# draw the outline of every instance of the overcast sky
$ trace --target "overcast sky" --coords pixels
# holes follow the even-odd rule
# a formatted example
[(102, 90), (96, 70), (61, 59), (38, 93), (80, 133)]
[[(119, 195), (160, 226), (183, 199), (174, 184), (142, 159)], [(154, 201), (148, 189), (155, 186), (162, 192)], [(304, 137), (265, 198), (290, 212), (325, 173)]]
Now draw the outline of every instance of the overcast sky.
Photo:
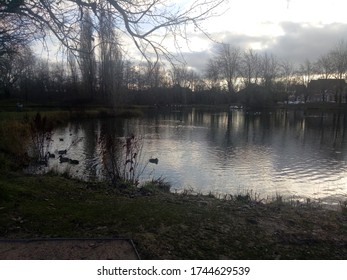
[[(298, 64), (303, 63), (306, 58), (313, 61), (329, 51), (341, 40), (347, 41), (347, 0), (234, 0), (227, 0), (215, 12), (221, 15), (206, 20), (202, 25), (203, 29), (216, 41), (231, 44), (244, 50), (252, 48), (261, 52), (265, 51), (273, 54), (282, 59), (286, 59)], [(206, 67), (208, 60), (212, 55), (214, 43), (199, 31), (192, 31), (188, 34), (189, 44), (184, 41), (180, 43), (181, 51), (184, 55), (187, 64), (201, 73)], [(123, 44), (126, 46), (125, 50), (134, 60), (140, 57), (131, 55), (132, 50), (137, 51), (133, 43), (125, 40)], [(187, 6), (197, 0), (172, 0), (176, 5)], [(50, 56), (54, 56), (55, 44), (49, 44)], [(168, 45), (172, 52), (176, 51), (173, 43), (169, 41)]]
[[(223, 15), (209, 19), (203, 25), (204, 29), (217, 41), (231, 44), (245, 49), (250, 48), (275, 54), (279, 58), (287, 59), (299, 64), (306, 59), (315, 60), (330, 50), (341, 40), (347, 41), (347, 0), (331, 0), (327, 1), (321, 0), (230, 0), (222, 7), (223, 11), (227, 10)], [(198, 33), (191, 33), (189, 48), (184, 50), (187, 63), (197, 69), (203, 67), (206, 60), (210, 53), (214, 43), (209, 41)]]

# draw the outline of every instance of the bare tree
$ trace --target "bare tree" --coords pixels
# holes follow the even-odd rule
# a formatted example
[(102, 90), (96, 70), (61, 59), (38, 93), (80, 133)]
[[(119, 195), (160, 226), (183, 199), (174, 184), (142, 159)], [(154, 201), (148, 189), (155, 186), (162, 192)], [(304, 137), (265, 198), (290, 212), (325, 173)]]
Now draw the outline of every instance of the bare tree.
[(67, 51), (67, 63), (69, 71), (69, 73), (70, 83), (72, 87), (72, 92), (73, 90), (74, 94), (78, 93), (78, 89), (79, 73), (78, 62), (76, 57), (72, 51), (68, 50)]
[(217, 61), (213, 59), (209, 59), (206, 71), (206, 77), (210, 83), (210, 88), (214, 90), (219, 89), (220, 89), (220, 72), (219, 65)]
[(229, 93), (235, 93), (235, 87), (236, 81), (239, 75), (240, 57), (241, 52), (239, 48), (231, 46), (230, 44), (221, 44), (218, 48), (217, 54), (217, 58), (216, 58), (220, 67), (221, 75), (222, 78), (226, 81)]
[(277, 77), (279, 73), (278, 72), (279, 66), (277, 58), (272, 54), (264, 53), (264, 54), (261, 58), (261, 77), (263, 86), (265, 86), (268, 90), (272, 89), (274, 82)]
[(190, 70), (189, 70), (188, 74), (189, 86), (192, 91), (199, 91), (200, 88), (201, 90), (202, 82), (200, 75), (195, 71), (192, 69)]
[(130, 89), (130, 90), (134, 89), (136, 82), (136, 72), (131, 62), (131, 61), (128, 60), (124, 62), (123, 75), (123, 85), (126, 89)]
[(119, 91), (122, 82), (123, 64), (121, 51), (119, 46), (118, 37), (115, 31), (115, 24), (112, 20), (112, 16), (109, 11), (108, 6), (109, 5), (106, 1), (102, 1), (105, 5), (100, 17), (99, 24), (99, 36), (100, 44), (99, 42), (100, 56), (100, 69), (99, 74), (100, 78), (99, 81), (101, 93), (104, 99), (110, 101), (117, 102), (119, 98)]
[(35, 28), (31, 23), (22, 20), (19, 14), (15, 13), (16, 9), (15, 6), (23, 1), (0, 1), (0, 57), (5, 54), (13, 53), (18, 51), (21, 47), (27, 45), (35, 39), (37, 39), (39, 34)]
[[(139, 0), (135, 1), (121, 0), (117, 1), (113, 0), (102, 1), (96, 0), (62, 0), (58, 1), (44, 0), (9, 0), (1, 2), (0, 13), (7, 15), (14, 15), (18, 17), (21, 22), (30, 22), (34, 29), (45, 34), (52, 32), (60, 41), (65, 46), (75, 50), (79, 50), (79, 26), (84, 14), (87, 10), (93, 13), (93, 20), (94, 24), (101, 16), (101, 12), (104, 8), (104, 1), (109, 4), (107, 8), (112, 16), (112, 20), (117, 22), (117, 28), (121, 33), (129, 36), (142, 54), (148, 53), (150, 47), (156, 57), (163, 55), (168, 58), (172, 58), (169, 52), (164, 46), (163, 41), (166, 38), (182, 35), (184, 38), (187, 25), (192, 24), (196, 29), (201, 29), (200, 23), (210, 17), (215, 16), (214, 12), (215, 8), (222, 4), (225, 0), (194, 0), (187, 8), (183, 9), (169, 0)], [(157, 41), (153, 35), (159, 33), (160, 37)]]
[(347, 69), (347, 45), (344, 41), (340, 41), (330, 53), (331, 63), (332, 61), (333, 70), (334, 74), (337, 79), (344, 79), (346, 75)]
[(245, 51), (244, 50), (241, 61), (240, 66), (241, 77), (243, 78), (243, 82), (245, 86), (246, 87), (252, 84), (257, 84), (260, 71), (260, 58), (258, 54), (252, 49), (249, 49)]
[(170, 72), (171, 77), (173, 86), (178, 86), (182, 88), (188, 88), (190, 85), (190, 80), (189, 78), (190, 72), (186, 66), (179, 66), (173, 65), (173, 66)]
[(82, 82), (85, 94), (86, 94), (87, 98), (93, 99), (95, 94), (96, 86), (96, 63), (94, 49), (94, 32), (92, 20), (91, 16), (88, 10), (85, 10), (82, 14), (81, 28), (80, 39), (80, 45), (79, 52), (80, 66), (82, 78)]
[(147, 81), (148, 87), (149, 88), (153, 89), (154, 88), (164, 87), (165, 83), (165, 70), (163, 66), (159, 63), (155, 62), (148, 62), (145, 71), (145, 76)]
[(320, 72), (320, 73), (324, 79), (327, 79), (331, 77), (333, 73), (333, 64), (332, 57), (330, 53), (321, 56), (316, 63), (316, 67), (318, 72)]
[(315, 68), (313, 63), (309, 60), (307, 58), (304, 63), (300, 65), (299, 74), (300, 78), (301, 76), (302, 83), (303, 85), (307, 86), (311, 80), (315, 72)]
[(10, 97), (15, 85), (19, 80), (25, 76), (28, 71), (29, 67), (32, 65), (33, 61), (32, 62), (33, 56), (31, 50), (26, 46), (16, 46), (15, 51), (4, 52), (0, 57), (0, 94), (1, 90), (6, 97)]
[(284, 90), (287, 94), (288, 93), (291, 85), (294, 82), (295, 78), (295, 69), (293, 63), (292, 63), (288, 60), (285, 59), (281, 61), (279, 65), (280, 71), (279, 70), (280, 74), (281, 80), (284, 86)]

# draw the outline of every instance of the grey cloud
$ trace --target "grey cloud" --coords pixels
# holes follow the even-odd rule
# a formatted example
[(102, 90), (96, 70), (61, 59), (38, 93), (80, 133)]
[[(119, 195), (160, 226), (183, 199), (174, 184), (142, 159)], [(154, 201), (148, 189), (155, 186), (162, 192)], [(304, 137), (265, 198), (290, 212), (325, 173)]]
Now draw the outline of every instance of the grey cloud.
[[(229, 43), (244, 50), (248, 49), (252, 43), (257, 43), (268, 47), (264, 51), (272, 53), (281, 59), (286, 59), (296, 64), (301, 64), (307, 59), (314, 61), (334, 48), (339, 41), (343, 39), (347, 40), (347, 24), (335, 23), (318, 27), (303, 23), (283, 22), (280, 25), (283, 31), (284, 35), (278, 37), (262, 36), (251, 36), (240, 34), (230, 33), (232, 32), (211, 34), (213, 38), (220, 42)], [(208, 60), (212, 55), (214, 43), (210, 41), (210, 48), (205, 51), (184, 54), (186, 60), (188, 65), (199, 71), (205, 68)]]
[(294, 62), (299, 63), (306, 59), (315, 60), (332, 49), (338, 41), (347, 37), (347, 25), (335, 23), (318, 27), (303, 23), (282, 22), (279, 26), (283, 29), (284, 35), (277, 37), (264, 36), (260, 37), (243, 35), (228, 34), (225, 41), (232, 44), (237, 45), (244, 49), (248, 47), (252, 43), (259, 43), (268, 46), (264, 51), (273, 53), (280, 58), (285, 58)]
[(210, 51), (206, 50), (207, 51), (193, 52), (188, 52), (182, 53), (183, 56), (186, 64), (190, 67), (196, 72), (200, 73), (201, 74), (205, 71), (208, 60), (211, 58), (211, 54)]
[(311, 61), (317, 60), (320, 56), (325, 54), (334, 48), (338, 41), (347, 37), (347, 24), (332, 24), (319, 27), (304, 24), (286, 23), (281, 24), (285, 34), (277, 39), (275, 43), (269, 48), (273, 53), (282, 58), (286, 58), (297, 63), (301, 63), (306, 59), (313, 60)]

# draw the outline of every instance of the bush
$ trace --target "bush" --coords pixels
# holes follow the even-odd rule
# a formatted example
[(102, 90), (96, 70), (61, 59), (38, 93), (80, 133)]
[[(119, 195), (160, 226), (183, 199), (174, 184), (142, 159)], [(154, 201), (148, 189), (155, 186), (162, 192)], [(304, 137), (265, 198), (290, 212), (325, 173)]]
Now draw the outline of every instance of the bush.
[(38, 160), (39, 161), (45, 161), (46, 159), (46, 155), (51, 141), (52, 135), (53, 126), (51, 122), (47, 121), (47, 117), (41, 117), (40, 113), (37, 113), (35, 117), (30, 123), (30, 133), (32, 140), (32, 150), (34, 158)]
[(1, 160), (0, 168), (14, 167), (18, 168), (18, 166), (22, 165), (27, 163), (28, 158), (27, 154), (27, 150), (29, 139), (29, 128), (28, 124), (17, 120), (7, 120), (0, 122), (0, 151), (4, 160)]
[(143, 173), (148, 163), (144, 163), (142, 157), (143, 140), (142, 137), (136, 137), (133, 135), (123, 138), (119, 138), (104, 128), (101, 129), (100, 143), (102, 160), (106, 175), (106, 178), (117, 188), (124, 188), (124, 183), (129, 183), (135, 186), (139, 185), (139, 178)]

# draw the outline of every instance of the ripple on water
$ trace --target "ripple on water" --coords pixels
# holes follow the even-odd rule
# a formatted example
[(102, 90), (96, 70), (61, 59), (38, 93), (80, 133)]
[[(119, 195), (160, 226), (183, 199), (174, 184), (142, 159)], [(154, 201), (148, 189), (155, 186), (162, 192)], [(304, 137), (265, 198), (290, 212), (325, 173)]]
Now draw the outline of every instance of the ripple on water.
[[(297, 125), (294, 119), (287, 120), (283, 115), (269, 115), (270, 122), (262, 123), (266, 119), (259, 118), (256, 123), (241, 112), (228, 123), (228, 114), (223, 114), (223, 119), (204, 112), (195, 116), (191, 111), (187, 116), (182, 111), (179, 116), (163, 115), (141, 120), (117, 120), (114, 130), (122, 137), (121, 133), (132, 132), (143, 135), (145, 139), (143, 153), (143, 159), (159, 158), (159, 165), (149, 165), (146, 178), (153, 174), (158, 177), (162, 176), (172, 184), (174, 188), (182, 188), (192, 186), (198, 190), (216, 190), (229, 193), (236, 192), (241, 188), (246, 189), (252, 189), (259, 193), (270, 194), (281, 192), (303, 196), (309, 195), (322, 196), (333, 195), (333, 192), (347, 192), (347, 188), (345, 152), (342, 148), (336, 149), (330, 141), (316, 141), (322, 138), (320, 128), (312, 128), (300, 137), (296, 137), (297, 133)], [(68, 168), (73, 172), (78, 171), (78, 176), (89, 178), (102, 176), (102, 167), (98, 142), (98, 138), (103, 121), (92, 123), (71, 124), (64, 128), (59, 128), (54, 132), (50, 150), (68, 149), (68, 156), (81, 161), (79, 166), (70, 166), (66, 164), (59, 164), (58, 159), (48, 164), (62, 172)], [(323, 132), (326, 138), (329, 134), (329, 128)], [(344, 135), (340, 134), (342, 146)], [(83, 139), (76, 144), (76, 139)], [(63, 141), (58, 140), (63, 137)]]

